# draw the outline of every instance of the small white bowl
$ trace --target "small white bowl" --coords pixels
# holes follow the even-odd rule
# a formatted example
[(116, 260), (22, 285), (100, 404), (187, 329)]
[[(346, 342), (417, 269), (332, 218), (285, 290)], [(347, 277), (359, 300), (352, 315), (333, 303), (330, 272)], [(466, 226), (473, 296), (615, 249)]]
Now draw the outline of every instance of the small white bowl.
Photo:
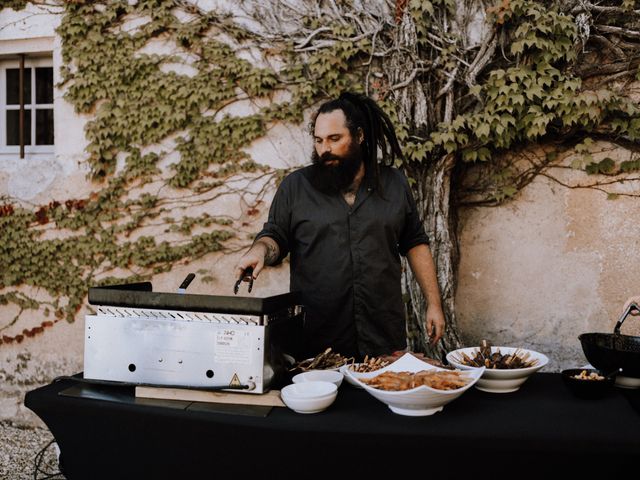
[(615, 386), (622, 388), (629, 389), (635, 389), (640, 388), (640, 378), (631, 377), (627, 377), (623, 375), (617, 375), (615, 381)]
[(295, 383), (298, 383), (316, 381), (324, 381), (332, 383), (336, 385), (336, 387), (340, 387), (344, 378), (343, 374), (337, 371), (329, 370), (310, 370), (312, 371), (303, 372), (294, 376), (291, 380)]
[(285, 386), (281, 391), (281, 397), (284, 403), (291, 409), (298, 413), (317, 413), (322, 411), (329, 407), (335, 400), (337, 396), (337, 387), (334, 383), (323, 381), (307, 381), (309, 382), (295, 383)]
[[(474, 386), (479, 390), (492, 393), (508, 393), (517, 391), (520, 387), (529, 377), (542, 368), (548, 363), (548, 357), (541, 353), (521, 348), (498, 346), (492, 346), (492, 353), (499, 349), (502, 354), (511, 354), (517, 351), (524, 354), (528, 353), (530, 359), (536, 359), (537, 363), (533, 367), (514, 369), (498, 369), (486, 368), (482, 376)], [(467, 347), (449, 352), (446, 356), (447, 361), (452, 365), (461, 370), (476, 370), (479, 368), (466, 365), (457, 361), (461, 356), (461, 352), (471, 357), (478, 351), (479, 347)]]

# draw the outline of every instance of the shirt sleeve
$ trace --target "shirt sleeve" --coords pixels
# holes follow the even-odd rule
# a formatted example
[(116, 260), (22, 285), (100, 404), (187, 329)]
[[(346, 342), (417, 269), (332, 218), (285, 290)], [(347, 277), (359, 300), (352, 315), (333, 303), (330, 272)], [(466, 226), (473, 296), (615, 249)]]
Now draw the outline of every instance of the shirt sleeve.
[(406, 256), (409, 250), (418, 245), (423, 244), (429, 245), (429, 240), (425, 232), (424, 226), (419, 214), (417, 208), (414, 198), (407, 180), (403, 173), (399, 172), (401, 179), (404, 196), (404, 200), (406, 203), (406, 212), (404, 225), (398, 243), (399, 251), (401, 255)]
[(277, 190), (270, 208), (267, 222), (264, 224), (263, 229), (256, 235), (255, 241), (262, 237), (270, 237), (278, 244), (279, 250), (279, 256), (273, 264), (278, 264), (288, 255), (290, 247), (290, 229), (291, 217), (290, 188), (287, 176)]

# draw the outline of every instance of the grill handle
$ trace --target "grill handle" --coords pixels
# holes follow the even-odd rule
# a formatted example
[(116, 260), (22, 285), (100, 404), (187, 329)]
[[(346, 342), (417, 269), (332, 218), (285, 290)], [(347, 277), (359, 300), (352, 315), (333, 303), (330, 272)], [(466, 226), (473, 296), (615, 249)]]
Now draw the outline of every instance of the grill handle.
[(185, 278), (181, 284), (178, 289), (178, 293), (185, 293), (188, 287), (195, 277), (195, 273), (189, 273), (186, 278)]
[(636, 309), (635, 310), (640, 312), (640, 307), (635, 303), (630, 303), (628, 307), (625, 310), (617, 322), (614, 328), (614, 334), (619, 335), (620, 333), (620, 329), (623, 323), (632, 310)]

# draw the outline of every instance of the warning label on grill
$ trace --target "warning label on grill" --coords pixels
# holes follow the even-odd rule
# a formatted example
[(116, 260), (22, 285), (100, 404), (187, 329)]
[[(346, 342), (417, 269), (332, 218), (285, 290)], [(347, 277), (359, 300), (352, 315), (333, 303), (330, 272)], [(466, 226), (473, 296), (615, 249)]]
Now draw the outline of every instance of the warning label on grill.
[(215, 362), (226, 363), (249, 364), (251, 360), (251, 349), (250, 332), (240, 330), (228, 329), (222, 329), (217, 331), (216, 336), (215, 352), (214, 356)]
[(234, 373), (234, 374), (231, 381), (229, 385), (231, 387), (237, 387), (241, 386), (241, 383), (237, 374), (238, 373)]

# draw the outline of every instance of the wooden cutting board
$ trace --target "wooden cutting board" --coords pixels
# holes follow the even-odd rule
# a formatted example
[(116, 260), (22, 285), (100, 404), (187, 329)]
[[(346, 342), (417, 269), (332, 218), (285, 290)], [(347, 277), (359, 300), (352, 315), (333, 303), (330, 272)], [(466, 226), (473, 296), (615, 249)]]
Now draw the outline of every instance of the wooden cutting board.
[(180, 388), (151, 387), (145, 386), (136, 386), (135, 391), (135, 396), (139, 398), (145, 398), (199, 402), (230, 404), (287, 407), (281, 400), (279, 390), (272, 390), (263, 394), (250, 394), (227, 392), (218, 392)]

